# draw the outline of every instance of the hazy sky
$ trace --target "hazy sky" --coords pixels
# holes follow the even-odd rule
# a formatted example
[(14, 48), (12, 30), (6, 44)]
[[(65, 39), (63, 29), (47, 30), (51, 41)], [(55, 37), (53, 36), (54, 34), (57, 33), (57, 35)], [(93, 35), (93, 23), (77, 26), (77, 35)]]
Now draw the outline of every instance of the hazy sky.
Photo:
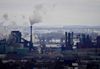
[[(42, 19), (42, 20), (43, 21), (36, 25), (46, 25), (51, 26), (55, 25), (53, 26), (71, 25), (100, 25), (100, 0), (0, 0), (0, 23), (4, 22), (5, 24), (14, 23), (14, 22), (18, 24), (19, 25), (25, 25), (29, 24), (29, 17), (33, 15), (34, 8), (38, 7), (39, 12)], [(4, 14), (8, 14), (7, 15), (8, 20), (5, 20), (4, 18)]]

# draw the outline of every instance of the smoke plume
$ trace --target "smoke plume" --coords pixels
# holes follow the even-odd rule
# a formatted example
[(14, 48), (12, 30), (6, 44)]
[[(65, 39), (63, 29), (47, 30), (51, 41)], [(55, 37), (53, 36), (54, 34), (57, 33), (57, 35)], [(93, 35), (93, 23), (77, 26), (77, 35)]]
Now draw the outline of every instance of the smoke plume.
[(5, 13), (3, 16), (4, 19), (7, 20), (8, 20), (8, 14)]
[(43, 5), (41, 4), (37, 5), (34, 7), (33, 15), (30, 17), (29, 18), (30, 24), (32, 25), (36, 23), (38, 23), (42, 21), (42, 17), (41, 13), (43, 13), (42, 9), (43, 7)]

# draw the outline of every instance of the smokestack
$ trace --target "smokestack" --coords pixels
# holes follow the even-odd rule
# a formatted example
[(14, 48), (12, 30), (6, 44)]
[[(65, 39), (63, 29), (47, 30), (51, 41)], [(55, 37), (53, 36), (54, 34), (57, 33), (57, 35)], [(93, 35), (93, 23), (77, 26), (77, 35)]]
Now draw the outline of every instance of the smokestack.
[(65, 32), (65, 45), (67, 48), (68, 44), (67, 40), (68, 40), (67, 36), (67, 32)]
[(73, 43), (72, 45), (73, 37), (73, 33), (74, 32), (70, 33), (65, 32), (65, 41), (66, 49), (68, 50), (72, 50), (72, 49)]
[(29, 18), (30, 24), (30, 50), (31, 50), (33, 46), (32, 33), (32, 25), (33, 25), (42, 21), (42, 19), (40, 13), (41, 10), (39, 9), (43, 8), (38, 6), (38, 4), (35, 8), (34, 12), (33, 10), (33, 15)]
[(32, 37), (32, 24), (30, 27), (30, 41), (33, 42)]

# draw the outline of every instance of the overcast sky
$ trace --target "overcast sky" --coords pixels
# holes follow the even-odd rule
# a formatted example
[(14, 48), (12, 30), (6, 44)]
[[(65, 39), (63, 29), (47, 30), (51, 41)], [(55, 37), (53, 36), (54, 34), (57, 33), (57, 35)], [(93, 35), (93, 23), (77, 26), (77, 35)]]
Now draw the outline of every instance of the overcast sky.
[[(40, 26), (45, 25), (51, 26), (55, 25), (53, 26), (71, 25), (94, 25), (92, 26), (96, 25), (100, 25), (100, 0), (0, 0), (0, 22), (4, 21), (5, 24), (9, 23), (8, 24), (12, 22), (13, 24), (14, 22), (17, 23), (19, 25), (25, 25), (29, 24), (29, 17), (33, 15), (34, 15), (33, 12), (36, 7), (38, 7), (39, 12), (40, 10), (40, 14), (42, 21), (38, 24), (36, 25), (42, 25)], [(5, 20), (3, 17), (4, 13), (5, 14), (9, 15), (7, 16), (8, 20)]]

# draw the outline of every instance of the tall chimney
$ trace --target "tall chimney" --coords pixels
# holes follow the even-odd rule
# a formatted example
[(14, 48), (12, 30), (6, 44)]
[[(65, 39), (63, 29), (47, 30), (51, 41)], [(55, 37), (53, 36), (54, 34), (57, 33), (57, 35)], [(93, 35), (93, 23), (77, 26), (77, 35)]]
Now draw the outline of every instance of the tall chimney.
[(32, 40), (33, 42), (32, 37), (32, 25), (30, 25), (30, 48), (29, 46), (30, 51), (31, 51), (33, 47), (33, 43)]
[(32, 24), (30, 27), (30, 42), (34, 41), (32, 39)]

